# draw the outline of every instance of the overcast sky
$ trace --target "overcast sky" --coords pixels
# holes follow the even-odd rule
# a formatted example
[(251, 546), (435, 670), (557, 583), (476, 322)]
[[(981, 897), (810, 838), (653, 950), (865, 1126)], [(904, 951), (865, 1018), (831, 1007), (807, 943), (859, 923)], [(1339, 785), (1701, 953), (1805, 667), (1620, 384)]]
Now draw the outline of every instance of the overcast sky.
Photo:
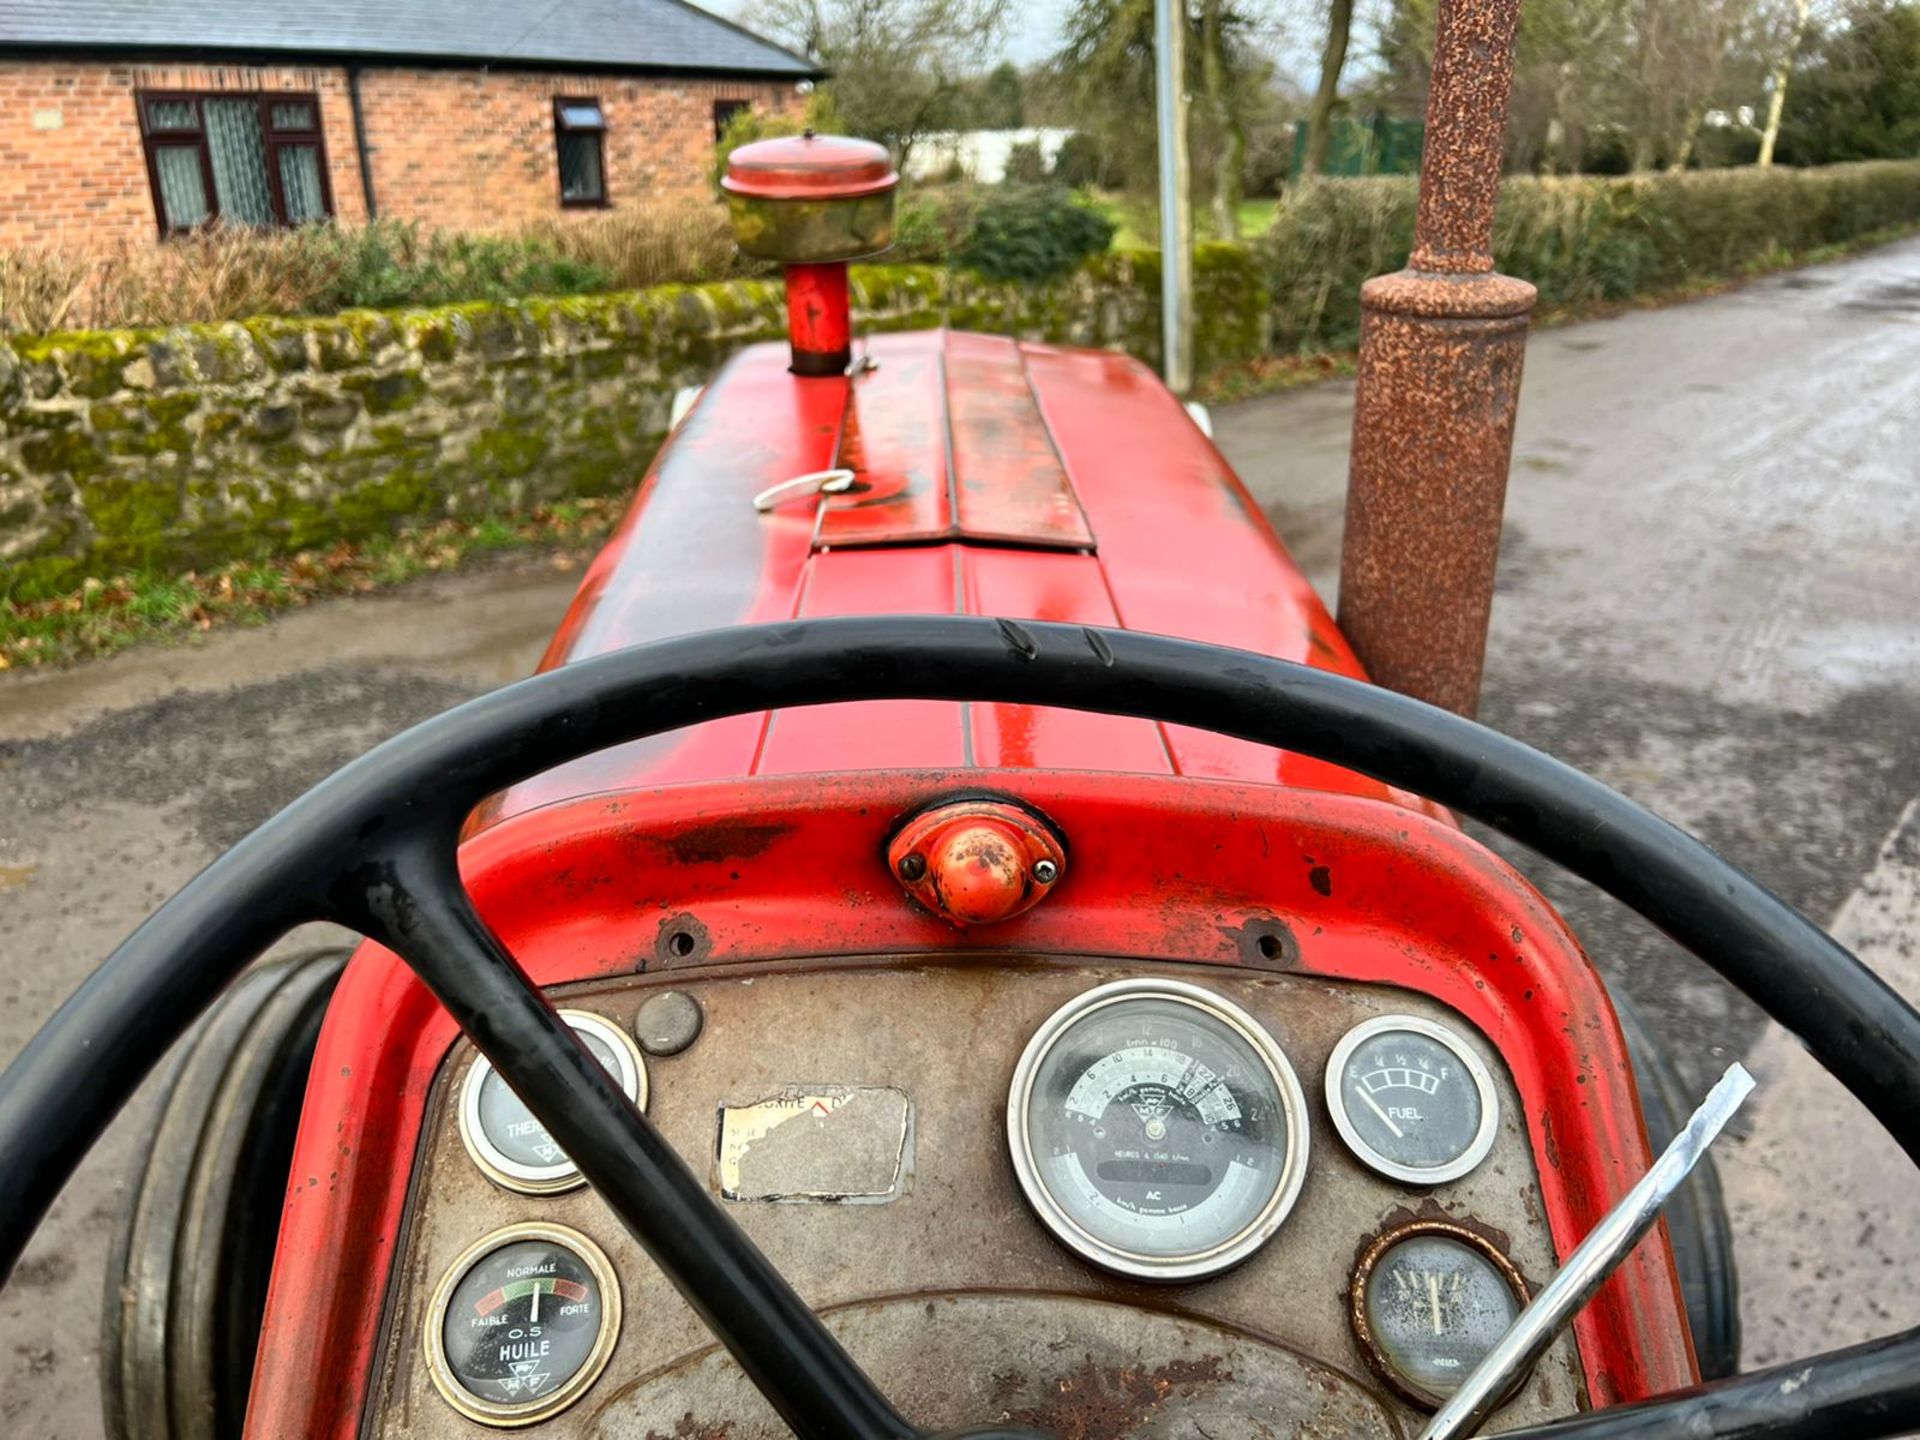
[[(991, 61), (1009, 57), (1023, 66), (1046, 58), (1057, 48), (1061, 24), (1072, 0), (1020, 0), (1012, 7), (1013, 17), (999, 54), (990, 57)], [(744, 20), (751, 0), (694, 0), (703, 8), (737, 22)]]
[[(1263, 19), (1263, 39), (1269, 53), (1276, 57), (1284, 71), (1298, 81), (1314, 74), (1320, 30), (1324, 22), (1316, 4), (1297, 5), (1284, 1), (1253, 6)], [(1045, 60), (1058, 48), (1062, 25), (1073, 0), (1014, 0), (1008, 32), (996, 53), (980, 57), (978, 68), (984, 70), (1006, 57), (1023, 66)], [(752, 0), (694, 0), (704, 8), (737, 22), (747, 20)], [(1312, 11), (1310, 44), (1301, 41), (1299, 25), (1276, 25), (1275, 16), (1285, 18), (1302, 9)], [(1359, 44), (1349, 58), (1349, 74), (1357, 74), (1364, 59), (1364, 46)], [(1356, 21), (1356, 36), (1365, 31), (1364, 22)]]

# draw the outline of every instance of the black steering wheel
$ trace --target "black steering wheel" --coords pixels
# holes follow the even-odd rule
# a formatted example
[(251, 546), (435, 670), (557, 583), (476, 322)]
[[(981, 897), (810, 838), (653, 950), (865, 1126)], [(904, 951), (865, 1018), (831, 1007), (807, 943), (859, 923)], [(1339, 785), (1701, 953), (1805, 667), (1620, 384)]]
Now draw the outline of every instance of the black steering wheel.
[[(309, 791), (200, 874), (141, 926), (57, 1012), (0, 1079), (0, 1278), (8, 1275), (55, 1195), (154, 1063), (240, 970), (296, 924), (327, 919), (353, 928), (395, 950), (433, 990), (797, 1434), (812, 1440), (894, 1440), (917, 1435), (597, 1063), (481, 920), (461, 885), (455, 855), (463, 820), (486, 795), (565, 761), (626, 741), (741, 712), (851, 700), (920, 699), (1016, 703), (1129, 715), (1210, 730), (1341, 764), (1479, 819), (1609, 892), (1699, 956), (1789, 1030), (1920, 1162), (1920, 1015), (1824, 931), (1705, 846), (1590, 778), (1473, 722), (1364, 683), (1252, 653), (1130, 632), (966, 617), (904, 617), (794, 622), (717, 631), (645, 645), (566, 666), (482, 697), (392, 739)], [(1667, 1396), (1508, 1433), (1518, 1438), (1883, 1436), (1920, 1426), (1920, 1330)]]

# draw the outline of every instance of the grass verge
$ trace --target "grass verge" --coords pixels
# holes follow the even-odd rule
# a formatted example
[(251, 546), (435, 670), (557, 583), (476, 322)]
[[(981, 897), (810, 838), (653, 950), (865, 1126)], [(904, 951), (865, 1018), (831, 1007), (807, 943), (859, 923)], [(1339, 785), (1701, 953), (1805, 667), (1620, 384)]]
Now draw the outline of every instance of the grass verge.
[(343, 542), (328, 550), (179, 574), (133, 573), (106, 580), (92, 579), (68, 595), (30, 602), (0, 601), (0, 670), (66, 663), (106, 655), (143, 641), (201, 633), (220, 625), (258, 625), (277, 613), (324, 597), (366, 593), (423, 575), (450, 570), (483, 555), (547, 553), (562, 570), (581, 564), (603, 542), (627, 504), (623, 499), (581, 499), (547, 507), (525, 517), (508, 520), (448, 521), (355, 545)]
[[(1093, 191), (1094, 206), (1118, 226), (1110, 246), (1117, 251), (1158, 250), (1157, 213), (1150, 204), (1130, 204), (1116, 191)], [(1262, 235), (1272, 224), (1279, 202), (1273, 197), (1243, 199), (1236, 207), (1237, 235), (1229, 238), (1243, 243)], [(1197, 207), (1193, 221), (1196, 238), (1225, 238), (1213, 234), (1210, 211)]]

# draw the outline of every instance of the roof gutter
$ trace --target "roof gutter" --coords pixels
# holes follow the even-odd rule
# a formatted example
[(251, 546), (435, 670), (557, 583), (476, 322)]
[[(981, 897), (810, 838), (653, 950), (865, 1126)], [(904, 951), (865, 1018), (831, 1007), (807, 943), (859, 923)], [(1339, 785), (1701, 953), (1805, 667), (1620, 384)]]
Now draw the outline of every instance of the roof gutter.
[(471, 55), (395, 50), (345, 49), (327, 46), (271, 48), (162, 42), (21, 40), (0, 37), (0, 60), (42, 60), (55, 59), (160, 63), (156, 57), (253, 66), (364, 64), (373, 67), (534, 71), (645, 76), (649, 78), (766, 83), (793, 83), (826, 78), (831, 72), (815, 63), (801, 62), (794, 67), (737, 67), (660, 64), (590, 58)]
[(361, 91), (362, 66), (351, 62), (345, 69), (366, 217), (370, 224), (379, 218), (372, 164), (372, 158), (366, 130)]

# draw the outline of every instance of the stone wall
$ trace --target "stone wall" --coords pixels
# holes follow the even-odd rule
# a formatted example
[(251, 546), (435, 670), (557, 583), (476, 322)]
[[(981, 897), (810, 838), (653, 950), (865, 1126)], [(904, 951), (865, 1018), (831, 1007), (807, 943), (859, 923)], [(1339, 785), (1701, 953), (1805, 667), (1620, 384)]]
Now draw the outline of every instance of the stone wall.
[[(664, 435), (674, 391), (703, 381), (736, 348), (783, 335), (784, 307), (778, 283), (740, 282), (593, 297), (135, 331), (70, 333), (0, 344), (0, 593), (29, 599), (131, 568), (178, 569), (325, 545), (424, 519), (512, 514), (565, 497), (632, 490)], [(868, 331), (949, 326), (1127, 351), (1154, 362), (1160, 349), (1157, 257), (1106, 256), (1065, 280), (1041, 287), (987, 282), (965, 272), (910, 266), (855, 269), (855, 318)], [(1262, 353), (1270, 311), (1256, 265), (1243, 251), (1203, 246), (1197, 258), (1197, 345), (1201, 368)]]

